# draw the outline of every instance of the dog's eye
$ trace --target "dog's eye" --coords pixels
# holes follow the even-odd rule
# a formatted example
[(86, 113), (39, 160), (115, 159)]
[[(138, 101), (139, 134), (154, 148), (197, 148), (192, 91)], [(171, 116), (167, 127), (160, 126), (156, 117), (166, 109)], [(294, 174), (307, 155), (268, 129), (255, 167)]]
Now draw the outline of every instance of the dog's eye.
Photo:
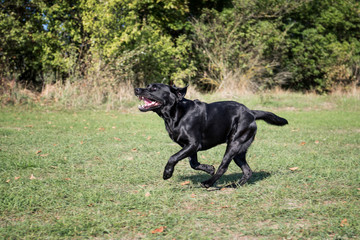
[(156, 91), (157, 89), (157, 87), (155, 86), (149, 85), (148, 84), (147, 89), (151, 91)]

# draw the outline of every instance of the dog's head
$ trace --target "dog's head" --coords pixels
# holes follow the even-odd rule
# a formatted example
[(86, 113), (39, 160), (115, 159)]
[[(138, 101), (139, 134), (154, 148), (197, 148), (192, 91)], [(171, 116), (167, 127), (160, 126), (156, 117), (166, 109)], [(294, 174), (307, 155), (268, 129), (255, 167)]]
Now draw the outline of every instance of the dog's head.
[(188, 87), (180, 88), (176, 87), (158, 83), (149, 84), (146, 88), (135, 88), (134, 91), (136, 96), (138, 96), (141, 101), (145, 101), (143, 105), (139, 105), (139, 110), (143, 112), (150, 111), (150, 110), (154, 111), (163, 110), (161, 109), (167, 110), (167, 108), (171, 108), (174, 104), (182, 100), (186, 93)]

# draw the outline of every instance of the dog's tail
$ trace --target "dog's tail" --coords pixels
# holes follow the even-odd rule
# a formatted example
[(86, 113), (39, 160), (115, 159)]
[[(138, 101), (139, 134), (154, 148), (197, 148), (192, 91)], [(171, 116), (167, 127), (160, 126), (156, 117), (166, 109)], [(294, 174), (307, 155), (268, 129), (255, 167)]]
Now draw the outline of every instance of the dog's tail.
[(269, 124), (280, 126), (282, 126), (288, 124), (288, 121), (285, 119), (278, 116), (273, 113), (264, 111), (256, 110), (251, 110), (251, 111), (254, 115), (256, 120), (263, 120)]

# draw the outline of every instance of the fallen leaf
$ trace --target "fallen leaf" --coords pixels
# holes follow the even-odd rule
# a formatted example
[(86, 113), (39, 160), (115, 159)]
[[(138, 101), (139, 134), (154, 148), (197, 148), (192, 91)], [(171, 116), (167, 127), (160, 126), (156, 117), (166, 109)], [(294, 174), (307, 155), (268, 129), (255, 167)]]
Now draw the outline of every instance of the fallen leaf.
[(38, 154), (42, 152), (42, 150), (39, 150), (35, 153)]
[(89, 207), (93, 207), (95, 205), (92, 203), (87, 205)]
[(190, 183), (190, 181), (185, 181), (181, 183), (182, 186), (187, 185), (191, 184)]
[(340, 224), (341, 228), (342, 227), (349, 225), (349, 224), (346, 218), (342, 220)]
[(147, 140), (150, 140), (151, 138), (151, 136), (149, 136), (148, 135)]
[(16, 180), (20, 179), (20, 177), (14, 177), (15, 181)]
[(121, 139), (116, 137), (114, 137), (114, 140), (121, 141)]
[(319, 144), (319, 141), (317, 140), (316, 139), (315, 144)]
[(300, 143), (301, 146), (303, 146), (307, 143), (303, 141), (303, 142)]
[(195, 198), (196, 196), (196, 194), (191, 194), (191, 198)]
[(166, 228), (166, 226), (162, 226), (156, 229), (151, 231), (152, 234), (158, 233), (162, 233)]
[(81, 146), (84, 142), (82, 141), (80, 142)]
[(137, 150), (138, 149), (134, 148), (130, 150), (133, 152), (137, 152)]
[(116, 126), (113, 126), (112, 129), (116, 129)]
[(24, 127), (31, 128), (34, 126), (32, 125), (27, 125)]
[(152, 195), (148, 192), (146, 192), (145, 195), (145, 197), (150, 197)]
[(45, 157), (49, 155), (50, 154), (42, 154), (38, 156)]
[(98, 128), (99, 131), (105, 131), (105, 128), (103, 127)]
[(292, 170), (290, 171), (294, 171), (299, 169), (299, 167), (293, 167), (288, 169)]
[(66, 181), (70, 181), (72, 179), (70, 178), (65, 178)]
[(9, 179), (5, 181), (7, 182), (5, 183), (9, 183), (10, 181), (10, 179)]
[(28, 178), (31, 180), (37, 179), (36, 178), (32, 173), (30, 177)]

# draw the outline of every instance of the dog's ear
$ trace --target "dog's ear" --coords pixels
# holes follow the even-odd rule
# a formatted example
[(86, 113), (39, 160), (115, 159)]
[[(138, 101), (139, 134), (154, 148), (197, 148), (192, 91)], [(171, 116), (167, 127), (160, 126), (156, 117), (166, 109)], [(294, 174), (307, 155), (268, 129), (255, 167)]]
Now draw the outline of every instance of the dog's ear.
[(175, 93), (176, 97), (178, 101), (182, 100), (186, 94), (187, 90), (187, 87), (189, 86), (187, 86), (183, 88), (179, 88), (174, 85), (171, 88), (172, 92)]

